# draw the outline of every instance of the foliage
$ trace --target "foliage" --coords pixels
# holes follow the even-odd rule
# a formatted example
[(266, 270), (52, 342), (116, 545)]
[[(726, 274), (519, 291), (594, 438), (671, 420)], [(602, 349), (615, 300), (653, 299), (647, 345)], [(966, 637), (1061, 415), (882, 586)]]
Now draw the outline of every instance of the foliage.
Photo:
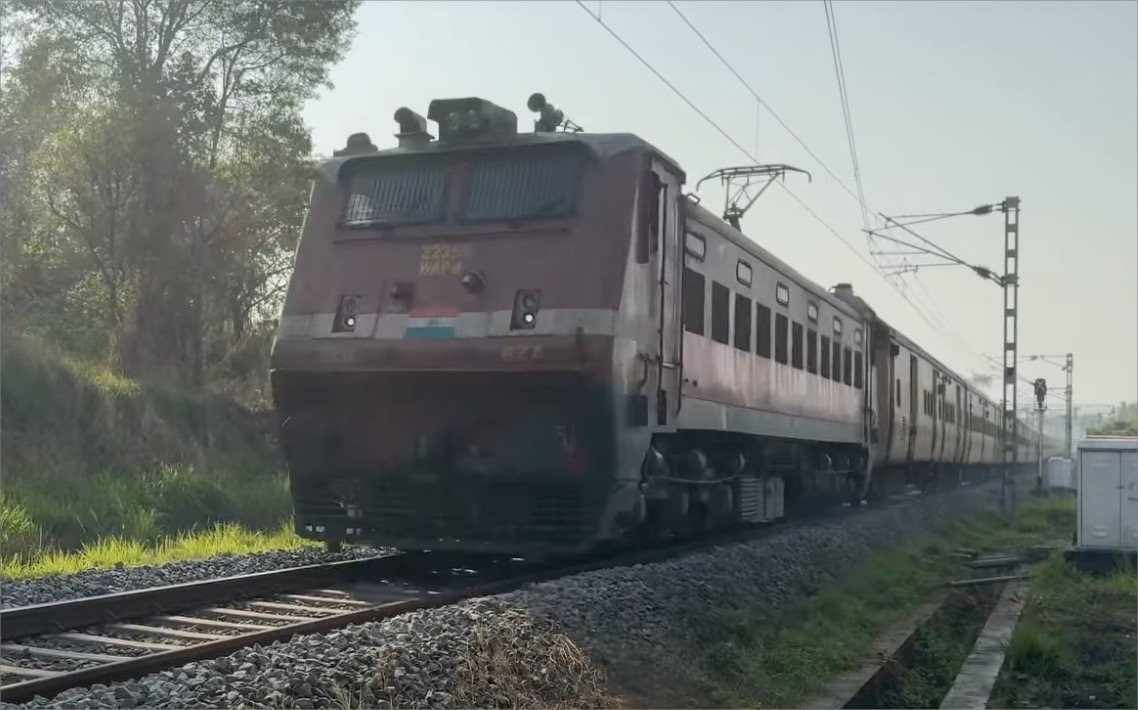
[(304, 102), (327, 83), (328, 70), (344, 54), (354, 31), (355, 0), (142, 0), (77, 3), (64, 0), (7, 0), (0, 5), (0, 56), (5, 69), (0, 78), (0, 248), (4, 252), (0, 313), (6, 331), (35, 333), (72, 351), (105, 358), (117, 374), (195, 385), (216, 381), (241, 381), (263, 373), (272, 313), (278, 305), (303, 214), (311, 167), (309, 134), (299, 115)]
[(870, 553), (849, 576), (804, 600), (793, 613), (796, 622), (772, 632), (767, 621), (759, 621), (744, 609), (715, 612), (708, 622), (708, 631), (700, 646), (707, 661), (703, 669), (676, 669), (678, 677), (701, 673), (718, 705), (734, 707), (791, 707), (820, 692), (819, 681), (855, 666), (879, 634), (926, 599), (959, 571), (959, 560), (953, 553), (954, 546), (968, 547), (984, 553), (1006, 553), (1058, 538), (1068, 538), (1076, 523), (1072, 499), (1042, 499), (1027, 504), (1013, 520), (994, 513), (970, 516), (901, 546)]
[(1097, 426), (1089, 428), (1087, 432), (1089, 435), (1110, 436), (1138, 436), (1138, 402), (1127, 403), (1123, 402), (1113, 410), (1108, 418)]
[[(74, 552), (53, 551), (34, 559), (5, 559), (2, 571), (3, 578), (17, 579), (58, 574), (71, 574), (88, 569), (106, 568), (121, 564), (126, 565), (159, 564), (177, 560), (202, 559), (221, 554), (243, 554), (313, 545), (296, 537), (289, 525), (265, 532), (247, 530), (238, 525), (217, 525), (205, 531), (161, 538), (155, 544), (146, 544), (134, 539), (119, 537), (108, 537), (86, 544)], [(6, 507), (1, 515), (8, 515)]]
[(35, 340), (8, 338), (3, 347), (4, 376), (0, 377), (0, 423), (3, 429), (0, 462), (4, 475), (0, 512), (0, 557), (34, 565), (43, 555), (80, 550), (98, 540), (117, 539), (148, 546), (170, 536), (228, 522), (255, 529), (274, 530), (290, 517), (291, 505), (286, 479), (275, 464), (275, 447), (265, 415), (248, 411), (221, 395), (195, 395), (119, 377), (102, 366), (68, 356)]
[(1120, 571), (1101, 577), (1082, 573), (1056, 553), (1037, 570), (1025, 611), (1011, 639), (990, 707), (1049, 707), (1132, 708), (1138, 696), (1138, 649), (1133, 641), (1138, 625), (1138, 582), (1133, 565), (1125, 565)]

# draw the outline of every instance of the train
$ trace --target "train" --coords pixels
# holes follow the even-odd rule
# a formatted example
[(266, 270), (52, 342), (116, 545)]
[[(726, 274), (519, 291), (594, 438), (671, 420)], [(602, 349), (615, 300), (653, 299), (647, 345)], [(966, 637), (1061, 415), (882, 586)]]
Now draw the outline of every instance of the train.
[[(335, 550), (346, 544), (539, 558), (579, 555), (602, 546), (706, 535), (727, 528), (772, 522), (828, 506), (871, 505), (909, 486), (929, 490), (1002, 472), (1001, 406), (882, 318), (846, 283), (827, 289), (813, 282), (684, 191), (687, 177), (679, 163), (634, 133), (584, 133), (537, 94), (529, 106), (541, 114), (532, 132), (520, 132), (515, 113), (478, 97), (432, 100), (426, 118), (405, 107), (396, 112), (397, 146), (381, 149), (359, 132), (322, 164), (313, 185), (271, 351), (271, 387), (294, 506), (295, 532)], [(1014, 443), (1020, 468), (1060, 451), (1059, 441), (1037, 441), (1032, 426), (1020, 421)]]

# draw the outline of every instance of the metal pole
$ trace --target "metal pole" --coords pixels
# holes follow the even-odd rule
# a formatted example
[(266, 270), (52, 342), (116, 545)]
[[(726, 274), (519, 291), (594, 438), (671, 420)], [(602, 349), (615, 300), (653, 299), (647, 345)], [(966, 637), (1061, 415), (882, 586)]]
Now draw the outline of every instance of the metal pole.
[(1065, 458), (1071, 461), (1073, 452), (1073, 397), (1073, 354), (1069, 353), (1066, 356), (1065, 372), (1066, 370), (1066, 387), (1065, 391), (1066, 399), (1066, 418), (1065, 441)]
[(1040, 493), (1043, 489), (1043, 484), (1044, 468), (1042, 454), (1042, 442), (1044, 426), (1044, 409), (1041, 407), (1038, 412), (1038, 426), (1037, 449), (1037, 457), (1038, 465), (1036, 490)]
[(1017, 385), (1018, 329), (1018, 255), (1019, 197), (1006, 197), (999, 207), (1005, 216), (1005, 234), (1004, 269), (1002, 283), (1004, 294), (1003, 328), (1004, 338), (1003, 358), (1002, 437), (1002, 456), (1003, 470), (1001, 484), (1001, 509), (1006, 512), (1016, 510), (1014, 475), (1018, 462)]

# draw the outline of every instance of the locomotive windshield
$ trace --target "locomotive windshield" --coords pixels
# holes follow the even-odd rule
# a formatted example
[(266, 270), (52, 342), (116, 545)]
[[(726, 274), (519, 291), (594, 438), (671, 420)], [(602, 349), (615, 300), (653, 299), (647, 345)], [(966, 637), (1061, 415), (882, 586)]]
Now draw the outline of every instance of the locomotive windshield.
[[(457, 164), (441, 156), (422, 156), (409, 160), (404, 156), (388, 160), (369, 160), (353, 166), (345, 184), (347, 194), (340, 222), (345, 227), (378, 227), (447, 221), (446, 196), (448, 188), (464, 190), (454, 218), (460, 222), (470, 222), (554, 218), (567, 216), (575, 208), (583, 155), (577, 150), (523, 150), (500, 155), (482, 156)], [(452, 170), (456, 164), (467, 169)]]

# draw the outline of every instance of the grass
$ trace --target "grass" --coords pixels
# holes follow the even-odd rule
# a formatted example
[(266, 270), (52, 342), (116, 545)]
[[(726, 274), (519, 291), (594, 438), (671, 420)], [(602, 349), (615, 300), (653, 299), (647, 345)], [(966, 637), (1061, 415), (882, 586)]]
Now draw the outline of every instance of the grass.
[(236, 525), (219, 525), (205, 531), (185, 534), (159, 540), (156, 544), (145, 544), (137, 540), (117, 537), (105, 538), (85, 545), (75, 552), (51, 551), (29, 561), (13, 560), (5, 562), (2, 572), (4, 579), (18, 579), (58, 574), (68, 574), (90, 569), (108, 568), (123, 565), (160, 564), (179, 560), (202, 559), (221, 554), (243, 554), (311, 545), (294, 535), (289, 525), (272, 532), (253, 531)]
[(1131, 565), (1110, 576), (1097, 577), (1084, 574), (1065, 561), (1061, 555), (1053, 554), (1036, 572), (1027, 606), (1011, 640), (990, 707), (1007, 708), (1030, 707), (1138, 708), (1138, 648), (1135, 641), (1138, 623), (1138, 576)]
[(983, 587), (973, 590), (954, 592), (932, 618), (918, 628), (913, 637), (913, 649), (890, 685), (881, 696), (877, 708), (938, 708), (952, 685), (961, 666), (973, 648), (976, 639), (998, 597), (999, 587)]
[(969, 547), (986, 553), (1026, 548), (1047, 540), (1068, 538), (1076, 520), (1073, 503), (1070, 499), (1041, 499), (1026, 503), (1018, 516), (1010, 520), (997, 514), (975, 515), (896, 548), (871, 552), (852, 574), (801, 603), (793, 613), (796, 623), (773, 632), (749, 617), (744, 609), (721, 614), (708, 631), (706, 681), (712, 688), (713, 699), (720, 705), (738, 707), (789, 707), (819, 691), (819, 681), (851, 668), (882, 632), (952, 578), (959, 568), (959, 559), (953, 555), (953, 547)]
[[(40, 569), (42, 565), (76, 565), (49, 560), (111, 560), (116, 551), (125, 556), (117, 562), (188, 552), (198, 539), (220, 544), (219, 529), (231, 538), (218, 551), (251, 550), (271, 539), (293, 545), (278, 532), (292, 515), (287, 480), (279, 468), (269, 415), (247, 409), (231, 399), (210, 393), (178, 391), (162, 384), (136, 382), (27, 337), (7, 336), (2, 343), (3, 370), (0, 374), (0, 467), (3, 471), (3, 488), (0, 494), (0, 555), (6, 576), (10, 570)], [(248, 530), (237, 536), (237, 525)]]

